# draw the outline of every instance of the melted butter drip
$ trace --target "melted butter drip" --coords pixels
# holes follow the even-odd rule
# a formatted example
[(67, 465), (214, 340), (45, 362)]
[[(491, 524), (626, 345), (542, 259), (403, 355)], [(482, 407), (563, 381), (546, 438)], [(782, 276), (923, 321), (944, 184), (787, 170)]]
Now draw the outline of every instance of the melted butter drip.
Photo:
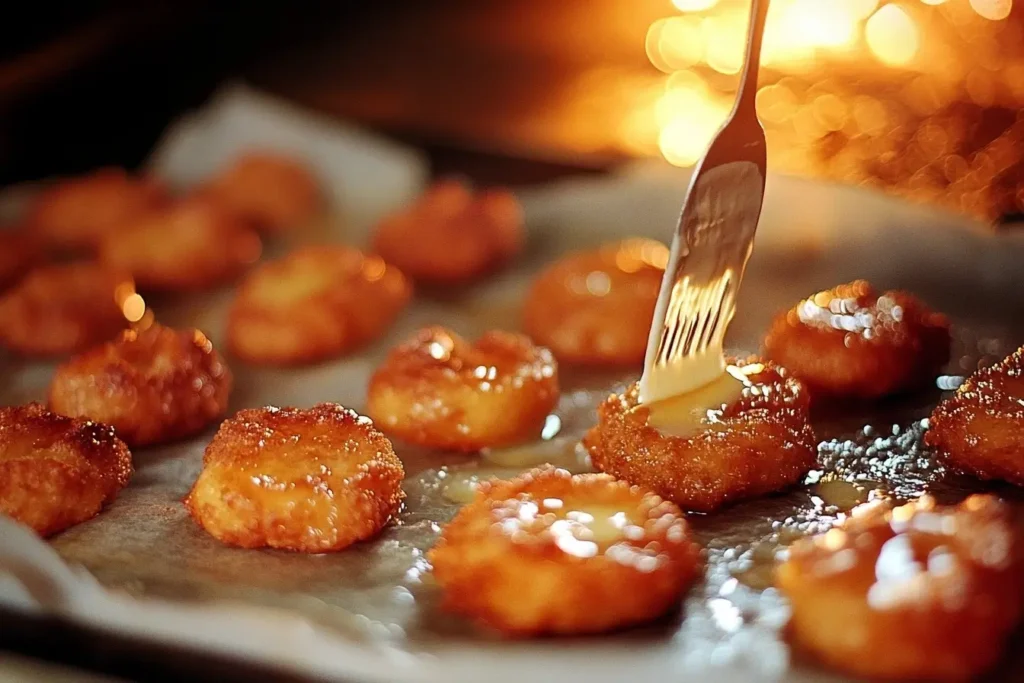
[(566, 469), (575, 474), (593, 471), (587, 453), (580, 443), (574, 439), (563, 439), (525, 446), (482, 450), (481, 458), (494, 466), (524, 470), (546, 464), (550, 464)]
[(855, 507), (872, 499), (871, 493), (880, 489), (881, 485), (876, 482), (868, 481), (861, 481), (853, 482), (833, 478), (820, 480), (812, 489), (813, 493), (822, 500), (825, 505), (836, 508), (841, 511), (850, 511)]
[(694, 390), (651, 403), (644, 406), (650, 411), (649, 424), (665, 434), (673, 436), (687, 437), (705, 429), (713, 429), (724, 407), (733, 403), (741, 397), (745, 387), (750, 386), (750, 381), (740, 368), (733, 366), (727, 366), (722, 374), (710, 382)]
[(625, 528), (631, 525), (626, 513), (614, 507), (607, 506), (593, 505), (570, 511), (566, 514), (566, 518), (575, 522), (584, 527), (585, 531), (581, 538), (592, 541), (601, 545), (608, 545), (616, 542), (625, 537)]

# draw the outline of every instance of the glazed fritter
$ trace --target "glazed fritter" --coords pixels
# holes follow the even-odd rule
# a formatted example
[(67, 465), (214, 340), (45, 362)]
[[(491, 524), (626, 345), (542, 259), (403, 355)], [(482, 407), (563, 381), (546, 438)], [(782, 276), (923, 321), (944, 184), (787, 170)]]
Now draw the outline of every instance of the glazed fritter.
[(108, 267), (90, 263), (43, 266), (32, 271), (15, 286), (0, 296), (0, 345), (20, 354), (30, 356), (52, 356), (70, 353), (110, 339), (132, 322), (142, 319), (145, 309), (144, 301), (136, 294), (131, 278)]
[(301, 365), (342, 355), (370, 342), (384, 334), (412, 297), (412, 288), (402, 273), (376, 256), (367, 256), (349, 247), (321, 246), (299, 249), (281, 259), (264, 263), (248, 274), (227, 315), (227, 343), (231, 353), (254, 364), (277, 366)]
[(680, 604), (682, 595), (698, 574), (699, 550), (689, 537), (688, 527), (678, 507), (656, 495), (602, 474), (571, 475), (565, 470), (542, 467), (510, 481), (484, 482), (478, 486), (476, 498), (458, 513), (429, 554), (435, 579), (443, 591), (443, 608), (514, 637), (599, 633), (639, 624), (660, 617)]
[(139, 289), (154, 291), (187, 291), (208, 289), (237, 278), (260, 257), (261, 245), (259, 236), (242, 220), (210, 201), (194, 198), (180, 201), (127, 223), (124, 228), (103, 238), (99, 247), (99, 259), (114, 268), (132, 275)]
[(0, 407), (0, 512), (32, 528), (42, 536), (49, 536), (95, 516), (104, 506), (112, 502), (128, 482), (132, 469), (131, 455), (125, 444), (116, 437), (112, 428), (94, 422), (57, 415), (36, 404), (17, 407)]
[(937, 449), (956, 468), (984, 479), (1001, 479), (1024, 487), (1024, 443), (1021, 436), (1024, 432), (1024, 346), (996, 365), (982, 369), (966, 379), (952, 397), (940, 403), (931, 415), (929, 429), (925, 436), (925, 443)]
[(857, 509), (844, 525), (812, 539), (800, 540), (789, 549), (789, 559), (777, 570), (778, 585), (792, 603), (790, 632), (796, 643), (826, 664), (858, 677), (895, 680), (966, 681), (992, 666), (1021, 615), (1023, 571), (1020, 544), (1007, 506), (991, 496), (974, 495), (956, 507), (941, 507), (928, 497), (894, 509), (872, 503)]
[(854, 281), (816, 294), (776, 317), (765, 340), (765, 354), (771, 360), (787, 368), (807, 385), (812, 395), (871, 399), (919, 388), (928, 384), (949, 359), (950, 349), (949, 323), (945, 316), (932, 311), (912, 295), (905, 292), (889, 291), (880, 294), (866, 281)]
[(176, 330), (153, 324), (146, 329), (125, 331), (119, 338), (82, 353), (57, 368), (49, 389), (49, 407), (62, 414), (90, 419), (113, 426), (120, 438), (133, 447), (182, 439), (201, 431), (224, 414), (232, 384), (232, 374), (207, 337), (196, 329)]
[(356, 542), (374, 537), (398, 512), (404, 496), (401, 487), (404, 471), (387, 438), (374, 428), (370, 420), (336, 404), (322, 403), (310, 409), (272, 407), (244, 410), (224, 422), (206, 450), (203, 468), (185, 502), (193, 518), (210, 534), (225, 544), (250, 548), (267, 547), (311, 553), (338, 551)]
[(312, 246), (297, 250), (281, 259), (263, 264), (248, 275), (241, 285), (228, 316), (228, 345), (233, 354), (251, 363), (273, 365), (294, 365), (313, 362), (343, 355), (379, 337), (387, 330), (411, 298), (411, 286), (403, 274), (376, 256), (367, 256), (352, 248), (341, 246)]
[(733, 372), (743, 376), (743, 385), (738, 400), (701, 410), (691, 434), (670, 434), (651, 424), (651, 408), (639, 402), (637, 382), (623, 393), (611, 395), (598, 409), (599, 422), (583, 439), (595, 468), (651, 490), (679, 505), (683, 510), (710, 511), (728, 503), (777, 491), (796, 483), (815, 463), (817, 442), (809, 422), (809, 400), (805, 388), (781, 368), (751, 359), (742, 363), (732, 361)]
[(80, 177), (58, 181), (42, 190), (34, 200), (28, 214), (28, 223), (33, 233), (52, 248), (64, 251), (92, 251), (103, 237), (120, 228), (125, 224), (166, 201), (168, 196), (166, 189), (161, 183), (151, 178), (135, 178), (118, 168), (103, 168)]
[(308, 167), (289, 155), (268, 151), (260, 151), (243, 154), (229, 167), (211, 180), (199, 190), (202, 195), (212, 199), (262, 232), (278, 233), (300, 227), (316, 214), (323, 202), (319, 182)]
[(524, 311), (524, 329), (538, 343), (550, 348), (561, 362), (597, 366), (639, 366), (643, 363), (651, 324), (669, 251), (662, 243), (644, 239), (630, 239), (593, 250), (573, 253), (552, 264), (536, 278), (527, 296)]
[(441, 449), (476, 451), (485, 447), (506, 445), (538, 437), (547, 416), (558, 402), (559, 390), (556, 362), (548, 350), (534, 345), (525, 336), (501, 331), (489, 331), (471, 344), (446, 328), (431, 327), (420, 330), (415, 337), (393, 350), (370, 379), (366, 412), (387, 432), (415, 444)]
[(497, 189), (475, 192), (455, 180), (438, 182), (426, 191), (416, 203), (382, 220), (376, 229), (373, 240), (373, 249), (389, 262), (395, 264), (414, 280), (438, 284), (457, 284), (477, 279), (494, 271), (522, 250), (525, 238), (522, 211), (516, 198), (509, 191)]

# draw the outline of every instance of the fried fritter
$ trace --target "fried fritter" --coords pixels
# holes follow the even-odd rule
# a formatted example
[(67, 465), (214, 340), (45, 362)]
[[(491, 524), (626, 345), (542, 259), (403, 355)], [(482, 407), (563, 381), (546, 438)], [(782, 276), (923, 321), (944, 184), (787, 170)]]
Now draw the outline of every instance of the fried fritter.
[(907, 292), (891, 291), (880, 294), (866, 281), (855, 281), (816, 294), (776, 317), (765, 340), (765, 356), (787, 368), (807, 385), (813, 396), (821, 395), (870, 399), (918, 388), (929, 383), (949, 359), (950, 349), (949, 323), (945, 316), (932, 311)]
[(387, 217), (377, 226), (373, 240), (373, 249), (389, 262), (395, 264), (414, 280), (438, 284), (457, 284), (477, 279), (494, 271), (522, 250), (525, 238), (522, 211), (514, 195), (507, 191), (497, 189), (475, 192), (456, 181), (449, 180), (439, 182), (429, 188), (415, 204)]
[(556, 361), (547, 349), (535, 346), (525, 336), (501, 331), (488, 331), (474, 343), (469, 343), (449, 330), (436, 326), (420, 330), (414, 338), (394, 349), (370, 379), (366, 411), (384, 430), (409, 442), (429, 447), (474, 452), (485, 447), (507, 445), (539, 435), (547, 416), (557, 403), (559, 391)]
[(168, 193), (161, 183), (151, 178), (135, 178), (118, 168), (103, 168), (86, 175), (57, 182), (41, 191), (30, 208), (28, 221), (35, 234), (52, 247), (61, 250), (93, 250), (101, 238), (133, 219), (166, 201)]
[(131, 453), (109, 426), (54, 414), (35, 403), (18, 407), (0, 407), (0, 512), (32, 528), (42, 536), (52, 535), (94, 516), (106, 505), (112, 502), (127, 483), (132, 471)]
[(623, 393), (611, 395), (598, 409), (599, 422), (583, 439), (595, 468), (651, 490), (677, 503), (684, 510), (709, 511), (736, 500), (772, 493), (795, 483), (815, 464), (817, 442), (808, 420), (809, 402), (805, 388), (781, 368), (751, 359), (743, 363), (733, 362), (732, 369), (746, 378), (738, 400), (702, 412), (692, 434), (680, 435), (667, 434), (650, 424), (650, 407), (639, 403), (637, 382)]
[(176, 330), (153, 324), (146, 329), (125, 331), (120, 338), (84, 352), (57, 368), (49, 389), (49, 406), (63, 415), (87, 418), (113, 426), (120, 438), (133, 447), (176, 440), (190, 436), (202, 430), (224, 414), (232, 384), (231, 373), (206, 336), (197, 330)]
[(278, 233), (299, 227), (314, 216), (320, 207), (322, 199), (319, 183), (309, 168), (291, 156), (269, 151), (261, 151), (243, 154), (229, 167), (199, 190), (202, 194), (215, 200), (262, 232)]
[(297, 250), (281, 259), (263, 264), (248, 275), (241, 285), (228, 317), (228, 344), (232, 353), (248, 362), (271, 365), (292, 365), (313, 362), (342, 355), (382, 335), (409, 301), (412, 288), (403, 274), (376, 256), (367, 256), (352, 248), (341, 246), (313, 246)]
[(527, 333), (537, 342), (551, 348), (560, 361), (575, 364), (601, 366), (638, 366), (643, 363), (652, 319), (669, 253), (667, 248), (659, 242), (643, 239), (631, 239), (594, 250), (570, 254), (550, 266), (536, 278), (526, 299), (524, 311), (524, 323)]
[(928, 497), (894, 509), (870, 504), (857, 508), (842, 528), (836, 528), (812, 539), (800, 540), (789, 549), (789, 559), (777, 570), (778, 585), (792, 602), (791, 634), (796, 643), (827, 664), (855, 676), (876, 679), (954, 681), (973, 679), (996, 661), (1011, 630), (1020, 618), (1022, 593), (1021, 551), (1008, 508), (992, 496), (974, 495), (956, 507), (939, 507)]
[(38, 243), (25, 229), (0, 229), (0, 291), (14, 284), (34, 266), (39, 259), (40, 251)]
[(261, 247), (259, 236), (245, 222), (214, 203), (193, 197), (149, 213), (125, 224), (124, 228), (106, 236), (100, 241), (99, 254), (101, 261), (133, 276), (138, 287), (143, 290), (164, 291), (183, 291), (207, 289), (236, 278), (259, 258)]
[(109, 339), (133, 322), (144, 317), (145, 304), (136, 293), (131, 278), (104, 266), (88, 263), (76, 263), (41, 267), (32, 271), (0, 298), (0, 345), (24, 355), (36, 356), (59, 355), (76, 351)]
[(1024, 346), (996, 365), (981, 369), (964, 381), (954, 396), (940, 403), (931, 415), (929, 429), (925, 435), (925, 443), (939, 450), (948, 462), (960, 470), (971, 473), (983, 479), (1001, 479), (1024, 487), (1024, 447), (1020, 436), (1024, 433)]
[(312, 553), (336, 551), (376, 535), (398, 513), (404, 494), (400, 486), (405, 473), (387, 438), (374, 428), (370, 420), (338, 405), (325, 402), (310, 409), (267, 408), (244, 410), (224, 422), (205, 452), (203, 469), (185, 502), (193, 518), (210, 534), (224, 543), (248, 548), (267, 547)]
[(699, 550), (689, 537), (687, 525), (678, 507), (654, 494), (602, 474), (570, 475), (568, 471), (549, 467), (534, 470), (510, 481), (484, 482), (478, 486), (476, 498), (456, 515), (428, 556), (435, 577), (443, 592), (443, 607), (515, 637), (596, 633), (631, 626), (658, 618), (680, 604), (681, 595), (695, 579), (699, 565)]

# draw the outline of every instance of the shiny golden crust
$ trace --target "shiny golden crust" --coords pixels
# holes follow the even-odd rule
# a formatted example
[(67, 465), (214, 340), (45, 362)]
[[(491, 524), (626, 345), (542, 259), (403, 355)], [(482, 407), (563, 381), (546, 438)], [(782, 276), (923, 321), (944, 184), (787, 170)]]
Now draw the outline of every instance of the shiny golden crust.
[(99, 259), (120, 271), (132, 274), (139, 289), (157, 291), (184, 291), (208, 289), (236, 278), (259, 258), (261, 247), (259, 236), (243, 221), (211, 201), (194, 198), (178, 202), (161, 209), (150, 212), (126, 224), (122, 229), (103, 238), (99, 247)]
[(32, 271), (0, 298), (0, 345), (23, 355), (50, 356), (70, 353), (110, 339), (129, 324), (128, 315), (134, 320), (141, 318), (144, 305), (134, 291), (131, 278), (103, 266), (87, 263), (39, 267)]
[(458, 182), (449, 180), (436, 183), (413, 205), (382, 220), (376, 229), (373, 240), (373, 249), (389, 262), (399, 267), (414, 280), (442, 284), (460, 283), (476, 279), (493, 271), (521, 251), (525, 238), (522, 211), (514, 195), (505, 190), (491, 190), (475, 193)]
[(865, 281), (854, 281), (816, 294), (776, 317), (765, 340), (765, 356), (785, 367), (807, 384), (812, 396), (821, 395), (870, 399), (914, 389), (928, 384), (949, 359), (950, 347), (949, 323), (943, 315), (933, 312), (912, 295), (896, 290), (880, 294)]
[(211, 198), (261, 231), (269, 233), (277, 233), (298, 227), (313, 217), (320, 207), (322, 199), (318, 181), (308, 167), (288, 155), (267, 151), (244, 154), (200, 190), (203, 195)]
[(249, 548), (266, 547), (313, 553), (336, 551), (376, 535), (398, 512), (404, 495), (401, 488), (404, 470), (389, 441), (366, 418), (335, 404), (323, 403), (310, 409), (268, 408), (244, 410), (224, 422), (206, 450), (203, 469), (185, 502), (193, 518), (211, 535), (226, 544)]
[(1020, 546), (1007, 507), (992, 496), (974, 495), (956, 507), (939, 507), (928, 497), (892, 510), (876, 505), (858, 507), (843, 528), (797, 542), (789, 551), (789, 558), (778, 570), (776, 582), (792, 603), (791, 634), (796, 643), (830, 665), (855, 676), (877, 679), (962, 681), (974, 678), (994, 663), (1021, 612), (1022, 582)]
[(87, 351), (57, 368), (49, 389), (49, 406), (63, 415), (87, 418), (113, 426), (120, 438), (133, 447), (176, 440), (190, 436), (202, 430), (224, 414), (232, 384), (231, 373), (208, 339), (198, 330), (178, 330), (155, 325), (146, 329), (125, 331), (120, 338)]
[(394, 349), (370, 379), (366, 411), (384, 430), (409, 442), (429, 447), (474, 452), (489, 446), (507, 445), (537, 437), (547, 416), (557, 403), (559, 393), (557, 365), (548, 349), (535, 346), (525, 336), (501, 331), (489, 331), (472, 344), (443, 327), (429, 327), (419, 331), (414, 338)]
[(125, 444), (115, 436), (113, 429), (104, 425), (54, 414), (36, 403), (18, 407), (0, 407), (0, 512), (32, 528), (41, 535), (48, 536), (91, 518), (112, 501), (127, 483), (132, 471), (131, 455)]
[(631, 239), (594, 250), (570, 254), (550, 266), (536, 278), (526, 299), (524, 311), (525, 330), (536, 342), (551, 348), (560, 361), (575, 364), (601, 366), (640, 366), (644, 359), (650, 326), (669, 250), (659, 242), (643, 239)]
[(263, 264), (247, 276), (241, 285), (228, 317), (228, 345), (233, 354), (249, 362), (270, 365), (292, 365), (312, 362), (342, 355), (382, 336), (411, 298), (411, 287), (402, 273), (376, 256), (366, 256), (352, 248), (340, 246), (315, 246), (297, 250), (279, 260)]
[(458, 513), (429, 554), (435, 578), (443, 590), (443, 608), (497, 629), (507, 636), (562, 635), (597, 633), (634, 625), (657, 618), (680, 604), (682, 594), (697, 576), (699, 551), (689, 538), (686, 522), (676, 505), (603, 474), (570, 475), (566, 470), (542, 467), (510, 481), (497, 481), (480, 484), (475, 500)]
[(701, 421), (701, 430), (689, 437), (666, 435), (649, 424), (650, 410), (638, 401), (638, 384), (634, 383), (622, 394), (612, 394), (598, 409), (599, 423), (585, 435), (584, 442), (597, 469), (651, 490), (676, 503), (685, 510), (709, 511), (736, 500), (772, 493), (798, 482), (815, 462), (817, 442), (808, 420), (809, 403), (806, 391), (801, 384), (775, 365), (750, 361), (736, 365), (750, 382), (736, 402), (711, 411)]
[(963, 382), (954, 396), (940, 403), (931, 415), (929, 429), (925, 436), (925, 443), (939, 450), (948, 462), (959, 469), (984, 479), (1001, 479), (1024, 487), (1024, 448), (1021, 444), (1021, 435), (1024, 431), (1024, 346), (998, 364), (980, 370)]
[(28, 221), (34, 233), (50, 246), (62, 250), (92, 250), (101, 238), (166, 200), (167, 192), (163, 185), (151, 178), (135, 178), (118, 168), (103, 168), (83, 176), (57, 182), (41, 191), (30, 208)]
[(14, 284), (39, 261), (40, 251), (38, 243), (27, 231), (18, 229), (0, 229), (0, 291)]

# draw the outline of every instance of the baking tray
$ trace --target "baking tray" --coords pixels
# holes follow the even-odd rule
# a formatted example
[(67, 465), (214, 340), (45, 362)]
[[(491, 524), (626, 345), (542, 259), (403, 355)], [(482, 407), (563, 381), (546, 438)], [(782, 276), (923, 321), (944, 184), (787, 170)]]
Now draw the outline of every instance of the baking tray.
[[(195, 439), (165, 447), (136, 450), (133, 480), (108, 510), (44, 543), (8, 520), (0, 519), (0, 565), (10, 572), (0, 583), (0, 605), (58, 615), (90, 627), (257, 662), (316, 677), (382, 681), (585, 680), (592, 682), (692, 677), (719, 680), (830, 680), (835, 677), (805, 664), (784, 643), (787, 603), (771, 585), (770, 560), (792, 537), (826, 528), (841, 516), (837, 495), (815, 485), (813, 472), (805, 486), (691, 519), (698, 540), (708, 549), (705, 577), (693, 587), (677, 614), (646, 627), (598, 638), (506, 642), (440, 613), (424, 554), (458, 506), (444, 497), (452, 481), (473, 473), (509, 476), (522, 469), (497, 466), (524, 453), (507, 451), (480, 457), (426, 451), (395, 443), (406, 467), (408, 501), (398, 521), (374, 540), (334, 554), (312, 555), (224, 547), (192, 522), (180, 502), (199, 470), (212, 429)], [(737, 351), (757, 351), (760, 336), (774, 312), (815, 290), (857, 277), (911, 290), (954, 318), (956, 342), (943, 385), (1001, 357), (1024, 340), (1024, 292), (1017, 286), (1024, 261), (1024, 241), (1012, 231), (997, 234), (969, 221), (860, 190), (771, 176), (758, 240), (728, 344)], [(604, 178), (569, 181), (522, 192), (529, 232), (528, 252), (513, 267), (484, 283), (439, 298), (420, 294), (387, 335), (359, 354), (309, 368), (268, 370), (231, 362), (237, 380), (230, 410), (270, 404), (304, 406), (328, 400), (360, 410), (368, 377), (389, 348), (421, 325), (441, 322), (470, 337), (490, 328), (519, 329), (519, 308), (532, 274), (565, 251), (631, 235), (668, 237), (689, 174), (650, 162)], [(824, 468), (850, 480), (883, 481), (892, 493), (908, 499), (928, 490), (948, 500), (985, 487), (944, 470), (920, 445), (921, 423), (940, 396), (938, 388), (907, 398), (816, 417)], [(575, 443), (594, 418), (594, 405), (637, 373), (597, 374), (563, 367), (558, 433), (525, 449), (573, 468), (580, 465)], [(364, 244), (374, 215), (407, 199), (415, 172), (398, 162), (389, 172), (403, 179), (365, 205), (350, 191), (315, 232), (315, 239)], [(219, 343), (230, 290), (178, 300), (152, 300), (158, 318), (168, 324), (198, 326)], [(5, 359), (1, 403), (43, 399), (53, 366)], [(216, 162), (201, 143), (158, 153), (153, 167), (185, 185)], [(283, 135), (296, 151), (316, 149), (307, 130)], [(1012, 680), (1018, 665), (1011, 663), (992, 680)], [(344, 145), (330, 161), (348, 170)], [(1016, 501), (1017, 491), (997, 486), (998, 493)], [(238, 114), (230, 129), (253, 117)]]

